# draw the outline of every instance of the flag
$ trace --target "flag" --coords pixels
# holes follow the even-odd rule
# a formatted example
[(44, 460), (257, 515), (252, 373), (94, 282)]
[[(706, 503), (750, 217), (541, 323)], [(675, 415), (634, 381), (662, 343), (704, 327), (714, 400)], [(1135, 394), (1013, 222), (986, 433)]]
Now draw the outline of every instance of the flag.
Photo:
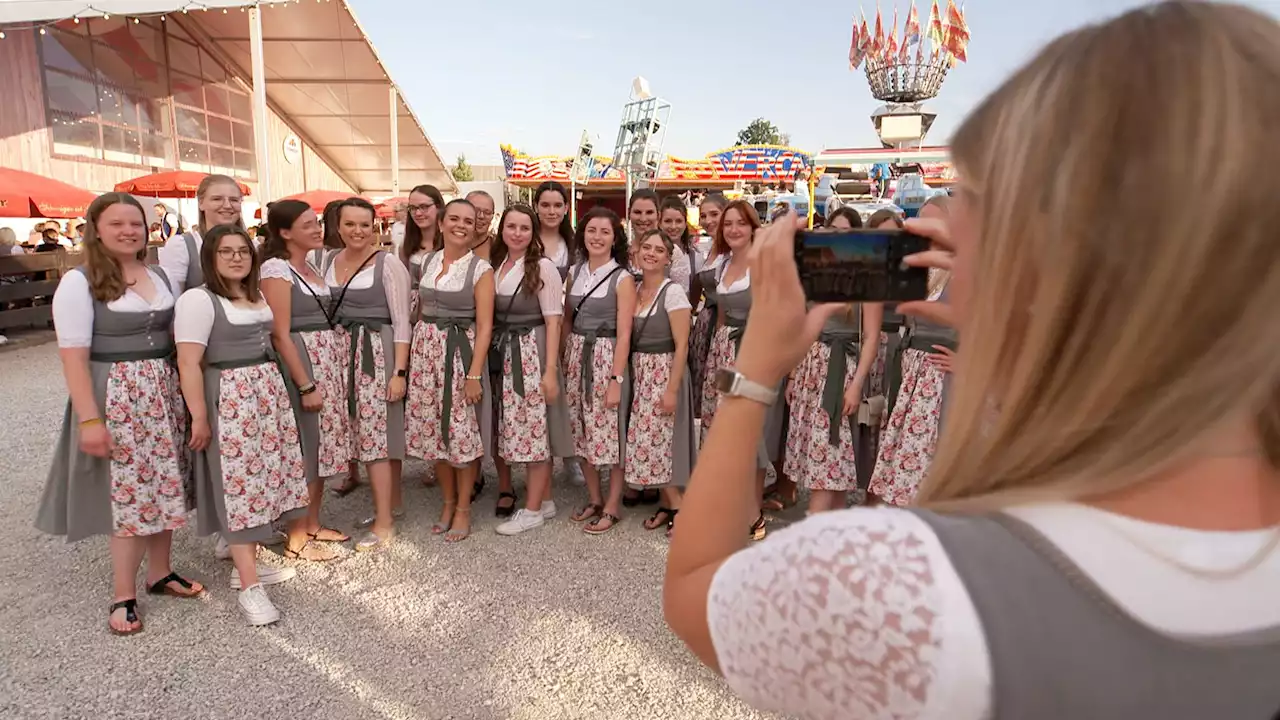
[(861, 64), (863, 60), (862, 43), (856, 16), (853, 20), (852, 38), (849, 53), (849, 63), (851, 69), (856, 70)]
[(904, 46), (911, 44), (920, 44), (921, 40), (921, 29), (918, 14), (913, 0), (904, 28), (903, 43)]
[(967, 46), (971, 37), (962, 13), (957, 7), (954, 0), (948, 0), (948, 29), (946, 34), (945, 45), (946, 50), (960, 62), (967, 62)]
[(935, 49), (944, 45), (946, 39), (937, 2), (937, 0), (933, 0), (929, 20), (927, 31), (927, 36), (933, 43)]
[(898, 19), (896, 5), (895, 3), (893, 21), (890, 26), (886, 44), (885, 55), (886, 59), (891, 60), (896, 60), (899, 55), (899, 50), (897, 36), (897, 23)]
[(873, 38), (871, 33), (864, 13), (862, 13), (862, 17), (860, 33), (860, 40), (859, 49), (863, 58), (867, 58), (872, 53), (872, 48)]
[(880, 9), (877, 9), (874, 34), (872, 39), (871, 52), (872, 57), (879, 58), (881, 53), (885, 46), (885, 37)]

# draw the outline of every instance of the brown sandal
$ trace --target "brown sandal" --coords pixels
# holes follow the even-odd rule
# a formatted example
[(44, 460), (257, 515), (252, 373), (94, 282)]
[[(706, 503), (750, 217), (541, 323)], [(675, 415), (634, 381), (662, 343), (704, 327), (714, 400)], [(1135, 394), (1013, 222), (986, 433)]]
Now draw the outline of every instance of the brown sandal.
[(313, 562), (328, 562), (337, 559), (338, 555), (330, 550), (315, 545), (309, 541), (303, 543), (301, 547), (297, 550), (290, 548), (286, 545), (283, 551), (283, 557), (289, 560)]
[[(584, 526), (584, 532), (591, 535), (602, 535), (612, 530), (620, 521), (619, 517), (604, 511), (596, 520)], [(609, 525), (603, 528), (599, 527), (602, 521), (608, 521)]]
[(575, 522), (583, 522), (598, 518), (600, 517), (603, 510), (603, 506), (599, 504), (589, 503), (574, 513), (570, 518)]

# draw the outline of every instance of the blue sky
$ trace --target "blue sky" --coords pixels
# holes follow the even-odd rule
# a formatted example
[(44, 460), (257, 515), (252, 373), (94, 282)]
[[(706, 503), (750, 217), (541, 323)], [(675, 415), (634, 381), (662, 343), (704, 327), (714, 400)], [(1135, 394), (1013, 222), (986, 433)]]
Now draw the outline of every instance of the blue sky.
[[(533, 155), (572, 153), (583, 128), (598, 136), (597, 152), (610, 154), (633, 76), (646, 76), (654, 93), (673, 104), (665, 153), (697, 158), (733, 143), (737, 132), (756, 116), (763, 116), (791, 135), (792, 145), (814, 152), (826, 147), (873, 147), (877, 142), (868, 116), (876, 108), (862, 72), (850, 72), (847, 61), (852, 16), (859, 11), (859, 2), (829, 2), (809, 5), (759, 0), (649, 0), (639, 3), (616, 0), (473, 0), (415, 5), (399, 0), (348, 0), (448, 164), (462, 151), (473, 164), (500, 164), (498, 144), (505, 141)], [(972, 36), (967, 63), (954, 68), (932, 108), (939, 114), (928, 142), (942, 145), (971, 106), (1044, 43), (1065, 30), (1145, 3), (1135, 0), (967, 0), (964, 8)], [(1253, 0), (1250, 4), (1280, 16), (1280, 0)], [(929, 0), (916, 0), (923, 23), (927, 18)], [(880, 0), (888, 23), (894, 7), (892, 0)], [(862, 6), (873, 17), (877, 0), (862, 0)], [(905, 20), (907, 0), (898, 0), (900, 23)]]

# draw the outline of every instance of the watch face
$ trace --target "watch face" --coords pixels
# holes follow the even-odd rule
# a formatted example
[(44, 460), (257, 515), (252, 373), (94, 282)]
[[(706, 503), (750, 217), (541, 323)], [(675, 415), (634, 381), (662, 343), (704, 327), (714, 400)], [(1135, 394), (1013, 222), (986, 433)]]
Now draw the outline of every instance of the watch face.
[(717, 390), (724, 393), (729, 393), (734, 390), (737, 374), (735, 371), (724, 369), (717, 370), (715, 381)]

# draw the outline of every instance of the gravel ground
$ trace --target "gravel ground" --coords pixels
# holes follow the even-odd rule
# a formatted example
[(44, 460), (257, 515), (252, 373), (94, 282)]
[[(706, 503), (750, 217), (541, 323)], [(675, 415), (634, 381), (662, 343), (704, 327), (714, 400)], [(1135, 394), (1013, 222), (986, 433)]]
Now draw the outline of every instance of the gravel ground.
[[(297, 579), (269, 590), (286, 617), (273, 628), (246, 627), (228, 583), (231, 564), (215, 560), (211, 540), (184, 529), (175, 537), (174, 568), (207, 584), (211, 591), (197, 601), (145, 597), (139, 602), (147, 631), (132, 638), (115, 638), (105, 631), (111, 571), (104, 538), (71, 545), (39, 533), (31, 526), (66, 399), (54, 344), (0, 351), (0, 413), (6, 421), (0, 464), (0, 518), (13, 534), (1, 548), (0, 604), (10, 617), (0, 634), (0, 717), (13, 720), (170, 718), (463, 719), (651, 718), (700, 720), (766, 717), (738, 703), (720, 680), (701, 667), (662, 623), (659, 590), (667, 542), (640, 527), (641, 513), (633, 511), (617, 530), (602, 538), (587, 537), (567, 520), (568, 508), (586, 499), (582, 489), (557, 481), (556, 500), (562, 515), (541, 530), (513, 539), (494, 534), (492, 483), (480, 501), (474, 537), (449, 547), (428, 532), (439, 511), (439, 493), (411, 479), (405, 486), (407, 516), (395, 547), (374, 557), (354, 556), (326, 565), (301, 565)], [(346, 531), (371, 508), (371, 496), (363, 489), (343, 499), (326, 498), (326, 521)], [(405, 475), (416, 478), (423, 468), (410, 464)]]

